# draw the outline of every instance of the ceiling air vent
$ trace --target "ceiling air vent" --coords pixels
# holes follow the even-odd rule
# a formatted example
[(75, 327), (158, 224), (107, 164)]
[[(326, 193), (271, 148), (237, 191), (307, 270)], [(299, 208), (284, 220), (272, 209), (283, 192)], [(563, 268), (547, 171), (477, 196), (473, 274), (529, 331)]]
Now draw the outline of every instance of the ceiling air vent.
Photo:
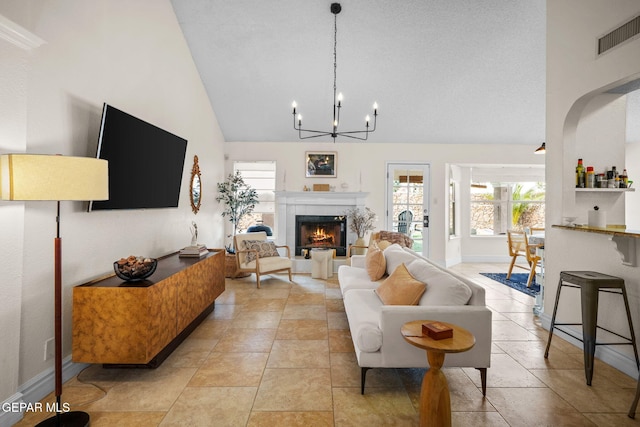
[(598, 55), (602, 54), (614, 47), (640, 34), (640, 15), (639, 15), (619, 27), (604, 35), (598, 39)]

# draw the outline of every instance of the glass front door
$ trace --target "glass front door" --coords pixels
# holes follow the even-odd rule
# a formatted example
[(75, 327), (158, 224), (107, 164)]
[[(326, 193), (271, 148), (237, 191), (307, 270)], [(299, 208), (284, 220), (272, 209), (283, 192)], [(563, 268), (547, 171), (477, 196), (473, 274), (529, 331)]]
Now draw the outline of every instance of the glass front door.
[(412, 249), (424, 256), (428, 256), (429, 248), (429, 164), (421, 164), (389, 163), (387, 171), (387, 200), (386, 225), (387, 229), (404, 233), (411, 237), (414, 241)]

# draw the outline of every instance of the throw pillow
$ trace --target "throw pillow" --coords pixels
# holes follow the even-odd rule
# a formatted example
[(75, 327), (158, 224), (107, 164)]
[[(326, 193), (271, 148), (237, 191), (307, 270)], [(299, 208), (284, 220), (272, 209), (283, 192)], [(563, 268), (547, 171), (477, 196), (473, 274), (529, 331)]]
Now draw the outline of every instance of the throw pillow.
[(426, 288), (425, 284), (413, 278), (409, 273), (405, 265), (401, 264), (388, 278), (384, 280), (381, 285), (374, 291), (385, 305), (417, 305)]
[(378, 240), (380, 241), (376, 241), (378, 248), (384, 251), (387, 248), (392, 245), (392, 243), (388, 241), (384, 240)]
[(424, 260), (417, 259), (407, 264), (407, 271), (416, 279), (428, 285), (428, 291), (424, 293), (420, 300), (420, 305), (439, 306), (453, 306), (466, 305), (471, 297), (472, 291), (466, 284), (451, 274)]
[(393, 244), (386, 248), (383, 252), (386, 262), (386, 268), (387, 274), (391, 275), (400, 265), (404, 263), (407, 265), (412, 261), (416, 259), (416, 256), (406, 251), (398, 244)]
[(386, 271), (386, 261), (383, 253), (380, 249), (375, 242), (372, 242), (369, 247), (366, 254), (365, 261), (365, 267), (369, 276), (372, 281), (376, 281), (381, 279), (384, 275)]
[[(256, 250), (258, 258), (272, 257), (279, 256), (275, 243), (270, 241), (260, 240), (243, 240), (244, 250)], [(247, 252), (245, 262), (248, 263), (254, 261), (256, 258), (256, 252)]]
[(411, 248), (413, 244), (413, 239), (406, 235), (402, 233), (389, 231), (380, 231), (379, 240), (383, 240), (388, 241), (392, 243), (397, 243), (404, 247), (408, 247)]

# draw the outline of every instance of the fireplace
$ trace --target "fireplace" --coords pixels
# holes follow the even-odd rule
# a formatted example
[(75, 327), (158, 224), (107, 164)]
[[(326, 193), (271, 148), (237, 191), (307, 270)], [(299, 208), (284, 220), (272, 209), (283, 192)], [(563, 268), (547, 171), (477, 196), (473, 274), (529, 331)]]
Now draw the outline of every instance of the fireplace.
[(337, 216), (329, 215), (295, 215), (295, 255), (300, 256), (303, 249), (312, 249), (316, 248), (331, 249), (336, 249), (336, 256), (346, 256), (347, 244), (347, 217), (342, 215)]

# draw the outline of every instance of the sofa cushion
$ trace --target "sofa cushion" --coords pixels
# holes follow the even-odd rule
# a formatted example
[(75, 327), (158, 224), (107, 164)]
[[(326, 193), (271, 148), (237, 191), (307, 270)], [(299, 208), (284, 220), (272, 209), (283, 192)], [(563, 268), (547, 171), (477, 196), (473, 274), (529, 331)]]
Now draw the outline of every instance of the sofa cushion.
[(372, 242), (368, 249), (366, 256), (365, 263), (366, 269), (369, 276), (372, 281), (376, 281), (382, 278), (386, 272), (386, 263), (385, 258), (383, 253), (380, 249), (375, 242)]
[(426, 288), (425, 284), (413, 278), (408, 271), (405, 265), (401, 264), (387, 279), (385, 279), (375, 291), (378, 296), (385, 305), (417, 305)]
[[(243, 240), (244, 250), (257, 250), (257, 258), (262, 258), (279, 256), (275, 243), (271, 241), (259, 240)], [(247, 252), (245, 262), (248, 263), (256, 259), (256, 252)]]
[(372, 289), (355, 289), (350, 292), (346, 293), (344, 297), (345, 310), (348, 317), (352, 338), (356, 347), (361, 351), (371, 353), (378, 351), (382, 345), (382, 332), (379, 326), (381, 314), (382, 304), (379, 298), (375, 294)]
[(472, 294), (472, 290), (464, 283), (455, 277), (448, 273), (422, 259), (416, 259), (407, 265), (408, 273), (421, 282), (427, 284), (427, 289), (420, 299), (419, 305), (444, 306), (466, 305)]
[(374, 289), (378, 287), (381, 282), (375, 282), (370, 279), (367, 272), (364, 268), (358, 268), (344, 265), (339, 267), (338, 272), (338, 278), (341, 291), (343, 295), (352, 289)]
[(393, 244), (383, 251), (386, 262), (386, 270), (387, 274), (391, 275), (402, 263), (406, 264), (418, 258), (409, 252), (405, 251), (399, 244)]

